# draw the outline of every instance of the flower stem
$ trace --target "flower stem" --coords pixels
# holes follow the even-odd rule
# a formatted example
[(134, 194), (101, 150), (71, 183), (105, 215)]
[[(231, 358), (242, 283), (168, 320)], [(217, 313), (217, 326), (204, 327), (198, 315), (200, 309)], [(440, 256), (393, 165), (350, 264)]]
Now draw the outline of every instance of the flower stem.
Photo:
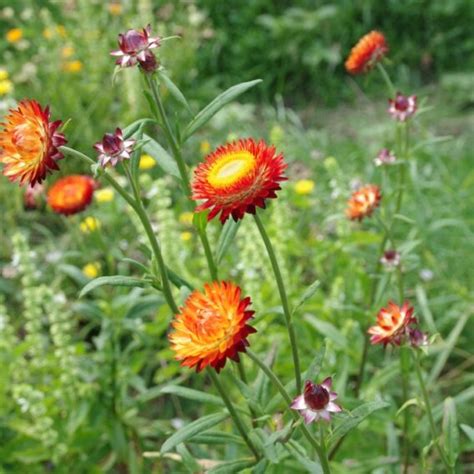
[(379, 62), (377, 62), (377, 67), (383, 78), (389, 91), (391, 97), (395, 97), (396, 92), (393, 84), (386, 70), (383, 65)]
[(254, 455), (257, 461), (260, 459), (260, 455), (253, 443), (250, 439), (248, 435), (248, 430), (245, 426), (243, 421), (238, 413), (235, 409), (231, 400), (230, 399), (226, 390), (222, 385), (220, 381), (218, 376), (212, 368), (208, 368), (208, 373), (211, 379), (219, 393), (225, 404), (240, 434), (247, 445)]
[(254, 218), (259, 231), (267, 251), (272, 267), (277, 284), (281, 300), (291, 347), (293, 359), (296, 383), (297, 391), (301, 393), (301, 378), (299, 358), (296, 339), (287, 296), (279, 265), (272, 245), (268, 235), (258, 213), (255, 213)]
[(455, 472), (453, 468), (449, 463), (439, 443), (439, 440), (433, 416), (432, 411), (431, 405), (429, 397), (423, 377), (421, 370), (419, 358), (419, 351), (413, 348), (413, 357), (417, 378), (421, 389), (425, 407), (426, 413), (428, 418), (433, 442), (439, 454), (442, 461), (446, 468), (447, 472), (451, 473)]
[[(263, 361), (251, 350), (247, 348), (246, 352), (251, 359), (258, 365), (280, 393), (288, 406), (292, 403), (292, 399), (281, 382), (268, 365)], [(313, 436), (305, 425), (302, 424), (298, 426), (302, 431), (304, 436), (305, 436), (317, 453), (324, 473), (329, 474), (330, 470), (326, 452)], [(295, 421), (300, 421), (300, 416), (297, 412), (290, 409), (290, 411)]]
[(198, 231), (204, 250), (209, 270), (212, 280), (217, 281), (218, 279), (218, 271), (212, 251), (209, 242), (207, 235), (206, 229), (198, 229)]
[[(404, 347), (400, 347), (400, 367), (402, 386), (402, 405), (408, 400), (409, 390), (408, 384), (409, 368), (409, 355), (408, 348)], [(403, 417), (403, 433), (402, 437), (403, 449), (403, 474), (408, 473), (410, 451), (409, 450), (409, 440), (408, 436), (409, 426), (409, 413), (407, 408), (405, 407)]]

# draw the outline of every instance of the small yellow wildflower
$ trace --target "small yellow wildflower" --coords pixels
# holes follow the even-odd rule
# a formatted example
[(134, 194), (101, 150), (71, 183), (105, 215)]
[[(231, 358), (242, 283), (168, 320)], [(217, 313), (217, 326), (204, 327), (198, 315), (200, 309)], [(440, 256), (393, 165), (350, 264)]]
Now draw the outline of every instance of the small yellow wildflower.
[(179, 217), (179, 221), (181, 224), (191, 226), (193, 222), (194, 213), (192, 212), (182, 212)]
[(94, 279), (95, 278), (99, 275), (101, 268), (101, 267), (99, 262), (93, 262), (86, 264), (82, 269), (82, 273), (87, 277), (90, 279)]
[(313, 181), (309, 179), (301, 179), (296, 182), (294, 186), (295, 192), (300, 195), (307, 195), (312, 193), (314, 189), (315, 185), (314, 181)]
[(70, 61), (66, 62), (63, 66), (63, 69), (67, 72), (73, 73), (77, 73), (81, 71), (83, 67), (83, 65), (81, 61), (77, 60), (72, 60), (74, 61)]
[(114, 191), (110, 188), (105, 188), (95, 191), (95, 197), (96, 201), (100, 203), (109, 202), (113, 200), (114, 198)]
[(61, 52), (61, 56), (66, 59), (72, 57), (74, 54), (74, 48), (71, 46), (66, 46), (62, 48)]
[(200, 153), (203, 155), (207, 155), (211, 150), (211, 145), (208, 140), (203, 140), (200, 144)]
[(7, 71), (4, 69), (0, 69), (0, 81), (2, 81), (8, 79), (9, 75)]
[(23, 36), (23, 31), (19, 28), (14, 28), (7, 31), (6, 36), (5, 35), (6, 39), (9, 43), (15, 43), (21, 40)]
[(80, 228), (81, 232), (86, 233), (91, 233), (97, 230), (101, 227), (101, 223), (100, 222), (97, 218), (91, 216), (87, 216), (80, 224)]
[(182, 241), (185, 242), (187, 242), (191, 240), (193, 235), (191, 232), (187, 231), (183, 232), (182, 232), (180, 236)]
[(5, 95), (9, 93), (13, 90), (13, 84), (10, 80), (6, 79), (7, 80), (0, 80), (0, 96)]
[(108, 4), (108, 10), (110, 14), (114, 16), (118, 16), (121, 15), (122, 11), (122, 5), (119, 3), (113, 2)]
[(139, 167), (140, 170), (148, 170), (153, 168), (156, 164), (156, 162), (154, 158), (147, 154), (143, 154), (140, 158)]

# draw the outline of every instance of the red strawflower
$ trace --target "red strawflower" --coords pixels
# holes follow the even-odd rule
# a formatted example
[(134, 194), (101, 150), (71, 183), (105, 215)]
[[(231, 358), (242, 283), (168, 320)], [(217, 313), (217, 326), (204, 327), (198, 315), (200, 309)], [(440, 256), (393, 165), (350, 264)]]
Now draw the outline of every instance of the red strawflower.
[(247, 309), (251, 302), (249, 297), (241, 299), (241, 289), (233, 283), (227, 282), (214, 282), (204, 285), (204, 291), (193, 291), (171, 324), (174, 330), (169, 336), (171, 347), (182, 366), (196, 367), (197, 373), (207, 366), (212, 366), (218, 372), (223, 368), (228, 358), (239, 362), (239, 352), (244, 352), (248, 344), (247, 336), (257, 331), (246, 322), (253, 317), (254, 312)]
[(48, 191), (47, 198), (48, 203), (54, 212), (65, 215), (71, 215), (82, 211), (91, 203), (95, 186), (95, 182), (90, 176), (82, 175), (71, 175), (57, 181)]
[(416, 95), (406, 96), (403, 95), (399, 92), (397, 92), (395, 99), (389, 99), (389, 107), (388, 111), (391, 116), (396, 120), (402, 122), (406, 121), (410, 117), (416, 112), (417, 108), (417, 99)]
[(195, 171), (192, 186), (194, 200), (205, 200), (196, 209), (196, 213), (210, 208), (208, 219), (210, 220), (220, 213), (220, 220), (223, 224), (231, 215), (235, 221), (242, 218), (246, 212), (254, 214), (257, 207), (265, 208), (265, 199), (276, 198), (276, 191), (281, 189), (280, 182), (288, 179), (283, 175), (287, 165), (282, 154), (277, 154), (274, 146), (269, 146), (262, 139), (258, 143), (250, 138), (233, 142), (220, 147), (206, 157), (204, 162), (198, 165)]
[(10, 109), (8, 114), (0, 125), (4, 129), (0, 130), (0, 163), (4, 163), (3, 174), (13, 181), (19, 181), (20, 185), (26, 184), (33, 185), (42, 181), (51, 170), (58, 170), (57, 161), (64, 157), (58, 148), (68, 142), (63, 135), (56, 130), (63, 123), (59, 120), (51, 123), (49, 107), (43, 109), (39, 103), (33, 100), (25, 99), (19, 103), (17, 109)]
[(106, 133), (103, 138), (102, 141), (98, 142), (93, 146), (99, 153), (98, 159), (101, 166), (106, 167), (109, 162), (112, 166), (116, 166), (118, 162), (126, 159), (130, 159), (134, 144), (136, 143), (134, 139), (124, 140), (122, 130), (117, 127), (114, 133)]
[(371, 215), (378, 206), (381, 199), (381, 195), (379, 187), (375, 185), (367, 185), (360, 188), (354, 192), (348, 201), (348, 205), (346, 209), (346, 214), (349, 219), (354, 220), (360, 220)]
[(372, 31), (361, 38), (358, 42), (352, 49), (350, 54), (345, 63), (346, 70), (352, 74), (358, 74), (366, 72), (374, 66), (388, 51), (388, 47), (384, 35), (377, 31)]

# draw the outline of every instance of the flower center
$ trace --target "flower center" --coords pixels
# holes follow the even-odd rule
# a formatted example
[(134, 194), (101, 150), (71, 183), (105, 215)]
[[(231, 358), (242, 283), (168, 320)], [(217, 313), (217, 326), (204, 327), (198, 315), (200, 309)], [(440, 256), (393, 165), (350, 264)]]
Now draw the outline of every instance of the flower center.
[(307, 405), (311, 409), (316, 410), (320, 410), (325, 408), (329, 401), (329, 394), (327, 390), (321, 385), (310, 383), (312, 382), (307, 382), (304, 391), (304, 399)]
[(409, 105), (408, 100), (406, 97), (400, 96), (396, 98), (395, 108), (400, 111), (405, 111), (407, 110)]
[(255, 157), (251, 152), (244, 151), (227, 154), (218, 160), (213, 166), (208, 177), (208, 182), (213, 186), (219, 188), (225, 187), (237, 181), (249, 173), (255, 166)]

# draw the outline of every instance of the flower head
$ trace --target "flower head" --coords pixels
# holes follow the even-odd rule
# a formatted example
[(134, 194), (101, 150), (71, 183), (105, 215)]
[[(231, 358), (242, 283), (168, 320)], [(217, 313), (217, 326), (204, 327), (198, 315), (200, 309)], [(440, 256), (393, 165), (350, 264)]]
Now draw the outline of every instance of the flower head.
[(372, 31), (361, 38), (358, 42), (352, 49), (350, 54), (345, 63), (346, 70), (352, 74), (358, 74), (366, 72), (374, 66), (388, 51), (388, 47), (384, 35), (377, 31)]
[(23, 33), (22, 29), (18, 28), (14, 28), (9, 30), (8, 30), (5, 36), (6, 40), (10, 43), (16, 43), (22, 39), (23, 37)]
[(153, 168), (156, 166), (156, 162), (154, 158), (151, 156), (147, 154), (142, 154), (140, 158), (139, 165), (139, 169), (142, 170), (148, 170)]
[(360, 220), (371, 215), (378, 206), (381, 199), (381, 195), (379, 187), (375, 185), (367, 185), (360, 188), (354, 192), (348, 201), (346, 212), (347, 217), (352, 220)]
[(26, 99), (19, 103), (17, 109), (11, 109), (0, 126), (4, 129), (0, 130), (0, 163), (4, 163), (3, 174), (13, 181), (19, 181), (20, 185), (27, 183), (33, 185), (42, 181), (50, 170), (58, 170), (57, 161), (64, 157), (58, 148), (68, 142), (63, 135), (56, 130), (63, 123), (59, 120), (51, 123), (49, 108), (42, 109), (38, 102)]
[(65, 215), (71, 215), (82, 211), (91, 203), (95, 186), (95, 182), (91, 177), (83, 175), (71, 175), (57, 181), (48, 191), (47, 199), (48, 203), (54, 212)]
[(310, 381), (306, 381), (303, 394), (296, 397), (291, 404), (292, 409), (300, 411), (304, 418), (306, 424), (322, 419), (329, 422), (331, 418), (331, 412), (337, 413), (342, 411), (341, 407), (333, 402), (337, 398), (337, 394), (331, 391), (332, 381), (331, 377), (327, 377), (321, 384), (316, 384)]
[(101, 141), (97, 143), (93, 146), (99, 154), (98, 159), (101, 166), (105, 168), (109, 164), (115, 167), (119, 161), (120, 162), (126, 159), (130, 159), (134, 144), (135, 144), (135, 140), (132, 139), (128, 140), (124, 140), (122, 130), (117, 127), (114, 133), (106, 133)]
[(276, 191), (281, 189), (280, 182), (286, 180), (284, 173), (286, 166), (282, 154), (277, 154), (274, 146), (269, 146), (262, 140), (257, 143), (252, 138), (232, 142), (220, 147), (206, 157), (204, 162), (196, 167), (192, 184), (192, 199), (205, 201), (196, 208), (196, 213), (210, 208), (209, 220), (213, 218), (220, 213), (220, 220), (223, 224), (231, 215), (235, 221), (242, 218), (246, 212), (254, 214), (257, 206), (265, 209), (265, 199), (276, 198)]
[(376, 166), (389, 165), (395, 163), (396, 159), (396, 157), (394, 153), (388, 149), (387, 148), (383, 148), (378, 154), (376, 158), (374, 159), (374, 163)]
[(119, 34), (119, 50), (110, 52), (112, 56), (117, 56), (116, 64), (122, 67), (132, 67), (138, 63), (146, 72), (152, 72), (159, 66), (154, 53), (150, 50), (160, 46), (161, 37), (151, 37), (151, 25), (148, 25), (140, 31), (131, 29), (124, 34)]
[(390, 250), (386, 250), (383, 255), (380, 259), (380, 262), (387, 267), (397, 267), (400, 263), (400, 253), (395, 250), (391, 249)]
[(294, 186), (295, 192), (300, 195), (307, 195), (312, 193), (314, 189), (315, 185), (314, 181), (309, 179), (303, 179), (296, 181), (296, 182)]
[(100, 263), (98, 262), (92, 262), (87, 264), (82, 268), (82, 272), (87, 278), (92, 279), (96, 278), (99, 274), (101, 269)]
[(368, 332), (371, 336), (371, 344), (383, 344), (385, 347), (387, 344), (400, 345), (407, 334), (409, 326), (418, 322), (413, 315), (414, 309), (409, 302), (405, 302), (401, 307), (390, 300), (387, 307), (380, 310), (377, 316), (377, 324), (369, 328)]
[(388, 111), (391, 116), (396, 120), (401, 122), (405, 121), (416, 112), (417, 108), (417, 99), (416, 95), (406, 96), (403, 95), (399, 92), (397, 92), (395, 99), (389, 99), (389, 106)]
[(244, 352), (248, 344), (247, 336), (257, 331), (246, 322), (253, 317), (254, 312), (248, 309), (251, 302), (249, 297), (241, 299), (241, 289), (233, 283), (227, 282), (214, 282), (204, 285), (204, 292), (195, 290), (190, 295), (172, 323), (174, 330), (169, 336), (171, 346), (182, 366), (195, 367), (198, 372), (207, 366), (211, 366), (218, 372), (223, 368), (228, 357), (239, 362), (239, 352)]

